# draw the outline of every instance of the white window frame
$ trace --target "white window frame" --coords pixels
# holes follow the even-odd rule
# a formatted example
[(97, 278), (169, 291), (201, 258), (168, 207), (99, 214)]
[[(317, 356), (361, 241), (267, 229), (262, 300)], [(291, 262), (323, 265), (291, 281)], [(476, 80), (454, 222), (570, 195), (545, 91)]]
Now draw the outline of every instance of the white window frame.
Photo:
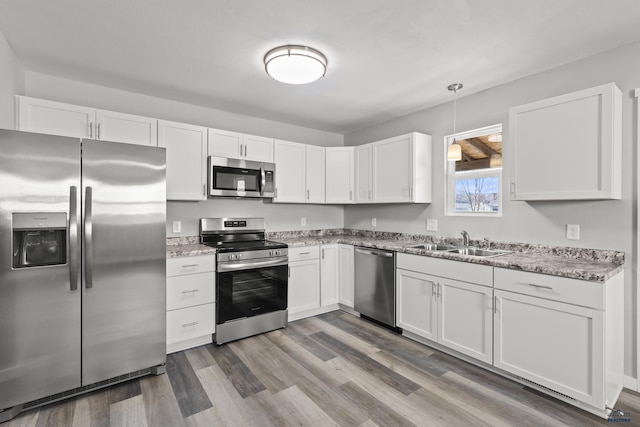
[[(502, 133), (502, 124), (494, 125), (444, 136), (444, 159), (445, 165), (444, 169), (445, 173), (445, 216), (480, 217), (502, 217), (503, 207), (502, 189), (503, 187), (503, 178), (502, 167), (482, 170), (478, 171), (467, 171), (455, 173), (455, 161), (447, 161), (447, 150), (454, 140), (459, 140), (497, 133)], [(455, 212), (455, 177), (465, 176), (465, 178), (498, 177), (498, 200), (499, 210), (496, 212)]]

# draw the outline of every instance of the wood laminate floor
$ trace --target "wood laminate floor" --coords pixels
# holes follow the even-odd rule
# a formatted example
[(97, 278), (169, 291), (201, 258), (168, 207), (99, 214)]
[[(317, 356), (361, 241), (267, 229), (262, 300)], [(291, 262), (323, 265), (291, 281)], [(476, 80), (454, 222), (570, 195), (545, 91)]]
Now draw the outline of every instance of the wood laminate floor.
[[(364, 426), (585, 426), (612, 425), (605, 420), (536, 392), (504, 378), (417, 343), (346, 313), (338, 311), (294, 322), (287, 328), (220, 346), (208, 345), (167, 356), (167, 374), (142, 378), (23, 413), (1, 427), (34, 426), (76, 426), (80, 427), (127, 426)], [(640, 394), (624, 391), (616, 406), (627, 413), (630, 420), (623, 425), (640, 425)]]

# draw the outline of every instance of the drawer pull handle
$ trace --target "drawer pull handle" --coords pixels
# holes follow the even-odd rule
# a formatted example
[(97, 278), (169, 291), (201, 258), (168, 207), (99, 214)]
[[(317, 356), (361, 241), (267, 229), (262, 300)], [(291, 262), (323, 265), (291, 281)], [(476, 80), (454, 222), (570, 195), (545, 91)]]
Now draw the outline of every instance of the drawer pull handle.
[(196, 322), (190, 322), (192, 323), (187, 323), (180, 325), (184, 328), (197, 325), (200, 323)]
[(533, 283), (529, 283), (528, 285), (533, 287), (543, 289), (547, 289), (551, 290), (554, 289), (550, 286), (546, 285), (541, 285)]
[(198, 292), (200, 290), (198, 289), (193, 289), (189, 290), (186, 290), (182, 291), (182, 294), (186, 294)]
[(300, 255), (309, 255), (312, 253), (310, 252), (301, 252)]
[(182, 268), (191, 268), (196, 267), (199, 265), (197, 264), (189, 264), (187, 265), (182, 265)]

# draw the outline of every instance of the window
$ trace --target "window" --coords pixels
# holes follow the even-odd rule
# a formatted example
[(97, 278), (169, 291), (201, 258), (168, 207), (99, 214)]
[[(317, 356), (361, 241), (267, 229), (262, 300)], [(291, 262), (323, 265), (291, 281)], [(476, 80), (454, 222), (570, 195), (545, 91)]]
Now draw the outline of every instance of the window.
[(467, 216), (501, 216), (502, 212), (502, 124), (445, 136), (445, 153), (449, 152), (449, 147), (453, 144), (457, 144), (461, 152), (459, 160), (446, 160), (446, 215)]

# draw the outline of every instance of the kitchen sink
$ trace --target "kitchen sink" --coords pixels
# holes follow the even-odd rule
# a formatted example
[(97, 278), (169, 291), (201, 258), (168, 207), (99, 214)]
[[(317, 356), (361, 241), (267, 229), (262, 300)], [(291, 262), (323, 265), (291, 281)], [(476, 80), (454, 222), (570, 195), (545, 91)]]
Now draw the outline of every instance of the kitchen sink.
[(412, 244), (404, 246), (407, 248), (423, 249), (427, 250), (440, 251), (447, 251), (455, 249), (457, 249), (457, 247), (452, 245), (438, 244), (434, 243), (422, 243), (420, 244)]
[(494, 250), (475, 248), (457, 248), (449, 250), (447, 252), (480, 257), (493, 257), (508, 254), (512, 251), (498, 250)]

